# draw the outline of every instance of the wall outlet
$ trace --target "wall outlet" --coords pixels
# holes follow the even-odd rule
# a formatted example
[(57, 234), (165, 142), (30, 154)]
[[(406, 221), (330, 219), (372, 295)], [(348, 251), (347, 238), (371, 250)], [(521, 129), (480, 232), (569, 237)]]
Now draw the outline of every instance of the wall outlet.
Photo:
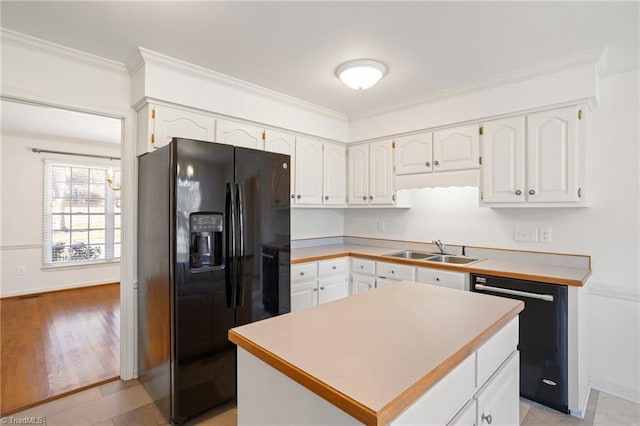
[(386, 228), (385, 220), (378, 220), (377, 225), (378, 231), (381, 232), (385, 232)]
[(514, 228), (514, 241), (521, 242), (538, 242), (538, 228)]
[(327, 232), (327, 223), (324, 221), (320, 221), (319, 226), (320, 224), (320, 232), (323, 233)]
[(552, 231), (551, 228), (540, 228), (539, 230), (539, 234), (540, 242), (545, 243), (551, 243), (551, 235)]
[(16, 270), (17, 275), (19, 276), (23, 276), (25, 273), (25, 266), (18, 266)]

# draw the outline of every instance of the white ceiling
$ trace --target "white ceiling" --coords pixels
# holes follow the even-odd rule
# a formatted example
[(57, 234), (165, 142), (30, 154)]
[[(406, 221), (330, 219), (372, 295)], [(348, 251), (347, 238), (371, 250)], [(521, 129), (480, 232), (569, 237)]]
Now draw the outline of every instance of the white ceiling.
[[(1, 23), (3, 27), (124, 63), (140, 46), (288, 95), (347, 114), (363, 112), (443, 90), (475, 82), (597, 48), (609, 47), (609, 70), (629, 69), (638, 65), (639, 35), (639, 2), (254, 2), (172, 2), (86, 1), (82, 2), (30, 1), (3, 1)], [(347, 88), (334, 75), (335, 68), (346, 60), (371, 57), (382, 61), (389, 67), (388, 75), (376, 86), (360, 93)]]
[(121, 144), (121, 123), (119, 119), (100, 116), (62, 109), (8, 101), (3, 100), (0, 104), (1, 119), (0, 128), (4, 131), (26, 132), (30, 134), (68, 138), (84, 141), (92, 141), (104, 143)]

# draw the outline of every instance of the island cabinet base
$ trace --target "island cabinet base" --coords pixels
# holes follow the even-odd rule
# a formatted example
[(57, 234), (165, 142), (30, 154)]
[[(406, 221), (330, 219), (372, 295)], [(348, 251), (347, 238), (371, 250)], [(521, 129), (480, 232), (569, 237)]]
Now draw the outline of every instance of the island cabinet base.
[[(508, 323), (481, 346), (469, 355), (434, 385), (390, 419), (373, 413), (375, 420), (370, 424), (411, 425), (517, 425), (519, 421), (519, 381), (518, 320), (517, 316)], [(363, 423), (279, 371), (238, 346), (238, 425), (354, 425)]]

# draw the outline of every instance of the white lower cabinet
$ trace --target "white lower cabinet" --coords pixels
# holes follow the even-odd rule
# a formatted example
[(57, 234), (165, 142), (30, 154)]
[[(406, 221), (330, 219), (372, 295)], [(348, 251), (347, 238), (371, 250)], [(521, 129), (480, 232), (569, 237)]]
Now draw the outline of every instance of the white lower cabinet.
[(376, 278), (373, 276), (357, 274), (353, 273), (352, 276), (352, 294), (357, 294), (365, 292), (372, 290), (376, 288)]
[(417, 267), (416, 281), (422, 283), (437, 285), (450, 288), (464, 290), (469, 290), (469, 273), (458, 272), (432, 268), (425, 268)]
[(398, 280), (391, 279), (379, 277), (375, 277), (375, 288), (381, 288), (395, 283), (400, 281)]
[(495, 425), (519, 425), (519, 354), (517, 350), (519, 321), (516, 317), (451, 371), (391, 422), (391, 425), (463, 425), (468, 426)]
[(349, 296), (348, 273), (348, 266), (347, 257), (314, 262), (292, 265), (291, 270), (291, 312), (293, 312)]

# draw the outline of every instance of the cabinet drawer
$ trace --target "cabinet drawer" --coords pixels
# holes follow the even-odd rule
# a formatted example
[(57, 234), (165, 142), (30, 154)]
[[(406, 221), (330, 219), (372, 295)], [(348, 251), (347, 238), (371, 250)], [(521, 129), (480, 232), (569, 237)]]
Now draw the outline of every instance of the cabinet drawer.
[(477, 350), (477, 371), (476, 386), (480, 388), (489, 378), (517, 347), (518, 343), (519, 329), (519, 318), (516, 317), (500, 331), (492, 337)]
[(352, 258), (352, 271), (353, 273), (369, 275), (375, 275), (375, 261), (356, 258)]
[(477, 393), (475, 397), (477, 404), (477, 411), (476, 424), (482, 426), (490, 424), (497, 425), (519, 425), (519, 351), (514, 351), (508, 359), (482, 388)]
[(446, 425), (472, 397), (475, 390), (474, 381), (474, 374), (475, 366), (473, 353), (463, 361), (432, 387), (429, 391), (419, 398), (394, 420), (390, 425)]
[(447, 271), (433, 268), (417, 268), (416, 281), (418, 282), (442, 286), (456, 289), (469, 290), (469, 276), (467, 273)]
[(307, 280), (312, 279), (317, 277), (317, 263), (313, 262), (314, 263), (297, 264), (291, 266), (291, 280), (295, 282), (296, 281)]
[(347, 258), (337, 258), (318, 262), (318, 272), (320, 276), (340, 273), (344, 273), (347, 268)]
[(390, 278), (400, 280), (409, 280), (413, 281), (415, 278), (415, 268), (411, 266), (404, 265), (384, 262), (376, 262), (376, 275), (382, 277), (386, 278)]

